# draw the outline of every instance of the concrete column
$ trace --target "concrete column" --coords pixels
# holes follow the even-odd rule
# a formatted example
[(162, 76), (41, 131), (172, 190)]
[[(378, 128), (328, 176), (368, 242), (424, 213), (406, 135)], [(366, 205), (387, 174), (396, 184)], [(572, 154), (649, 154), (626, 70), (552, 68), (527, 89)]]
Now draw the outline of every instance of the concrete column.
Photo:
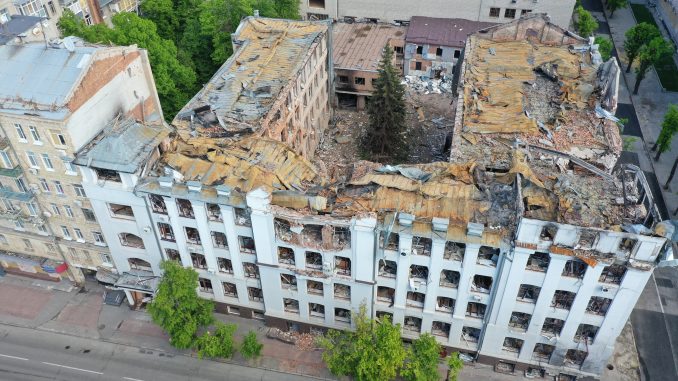
[(429, 269), (429, 281), (426, 290), (426, 297), (424, 307), (424, 314), (431, 313), (432, 315), (435, 311), (437, 301), (438, 291), (443, 262), (443, 257), (446, 240), (439, 239), (434, 236), (432, 243), (431, 255)]
[(228, 244), (228, 250), (234, 273), (233, 274), (236, 279), (244, 279), (244, 273), (240, 254), (238, 236), (236, 232), (234, 221), (235, 221), (235, 215), (233, 207), (224, 205), (219, 205)]
[(352, 259), (351, 257), (352, 271), (356, 281), (367, 282), (375, 282), (374, 274), (375, 270), (375, 266), (379, 266), (375, 262), (375, 251), (376, 247), (375, 236), (376, 218), (372, 217), (368, 217), (355, 220), (353, 228), (353, 234), (351, 245)]
[(246, 198), (248, 206), (251, 208), (251, 217), (253, 236), (255, 243), (257, 261), (268, 264), (277, 264), (275, 249), (275, 233), (272, 214), (270, 212), (270, 194), (261, 187), (248, 193)]
[[(411, 262), (411, 255), (412, 233), (409, 231), (403, 231), (399, 233), (399, 252), (397, 267), (398, 265), (396, 288), (394, 298), (394, 322), (401, 322), (404, 317), (404, 312), (406, 301), (407, 292), (409, 291), (409, 273)], [(396, 314), (399, 314), (400, 320), (396, 321)], [(400, 253), (406, 253), (406, 255), (401, 255)]]
[(163, 197), (167, 210), (167, 214), (169, 218), (169, 224), (171, 225), (181, 259), (182, 265), (185, 267), (192, 267), (192, 262), (186, 246), (186, 241), (185, 232), (182, 225), (181, 227), (177, 222), (179, 219), (178, 208), (174, 198)]
[(206, 259), (207, 267), (217, 272), (218, 270), (218, 266), (216, 258), (214, 254), (211, 232), (209, 227), (205, 204), (204, 202), (200, 201), (191, 200), (191, 204), (194, 214), (199, 234), (202, 243), (203, 253)]
[(502, 294), (496, 296), (494, 303), (497, 308), (493, 311), (491, 321), (498, 327), (507, 327), (515, 307), (517, 295), (521, 284), (527, 261), (532, 251), (523, 249), (517, 247), (514, 252), (512, 261), (504, 260), (503, 273), (498, 275), (493, 281), (496, 282), (505, 282), (503, 289), (500, 284), (496, 286), (497, 291), (502, 290)]
[(459, 319), (464, 320), (465, 318), (466, 307), (469, 301), (469, 292), (471, 281), (475, 272), (476, 262), (480, 245), (478, 244), (468, 244), (467, 243), (460, 274), (460, 278), (453, 317)]

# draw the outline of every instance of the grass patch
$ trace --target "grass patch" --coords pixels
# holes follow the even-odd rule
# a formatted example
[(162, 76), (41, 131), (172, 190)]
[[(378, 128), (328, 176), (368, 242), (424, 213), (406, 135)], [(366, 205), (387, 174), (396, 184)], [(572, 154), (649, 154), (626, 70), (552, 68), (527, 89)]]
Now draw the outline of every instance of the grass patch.
[[(665, 89), (669, 91), (678, 92), (678, 69), (672, 56), (666, 56), (660, 60), (658, 64), (655, 66), (660, 82)], [(630, 5), (637, 23), (645, 22), (654, 25), (659, 29), (660, 28), (649, 9), (643, 4), (637, 4), (631, 3)]]

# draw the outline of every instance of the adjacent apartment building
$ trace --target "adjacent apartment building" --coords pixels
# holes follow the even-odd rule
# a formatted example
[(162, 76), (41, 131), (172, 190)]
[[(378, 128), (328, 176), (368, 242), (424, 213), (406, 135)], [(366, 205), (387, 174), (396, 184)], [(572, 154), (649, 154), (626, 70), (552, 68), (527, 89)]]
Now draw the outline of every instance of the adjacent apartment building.
[[(105, 47), (86, 45), (72, 39), (59, 44), (36, 43), (0, 46), (0, 124), (2, 136), (2, 168), (0, 172), (2, 211), (0, 218), (0, 249), (7, 252), (35, 257), (34, 261), (39, 262), (43, 257), (66, 263), (71, 269), (69, 277), (77, 282), (83, 279), (83, 272), (94, 272), (101, 266), (112, 266), (109, 248), (82, 184), (81, 174), (73, 163), (75, 153), (88, 143), (112, 120), (122, 114), (141, 120), (160, 120), (162, 115), (146, 51), (134, 47)], [(106, 181), (106, 173), (102, 172), (101, 183)], [(11, 259), (4, 265), (19, 268), (11, 265)]]
[(386, 1), (380, 0), (300, 0), (300, 13), (305, 19), (364, 20), (375, 22), (397, 23), (403, 25), (407, 24), (413, 16), (420, 16), (467, 19), (467, 20), (497, 23), (511, 22), (530, 12), (541, 13), (547, 13), (555, 24), (568, 28), (576, 0), (425, 0), (414, 3), (407, 0)]

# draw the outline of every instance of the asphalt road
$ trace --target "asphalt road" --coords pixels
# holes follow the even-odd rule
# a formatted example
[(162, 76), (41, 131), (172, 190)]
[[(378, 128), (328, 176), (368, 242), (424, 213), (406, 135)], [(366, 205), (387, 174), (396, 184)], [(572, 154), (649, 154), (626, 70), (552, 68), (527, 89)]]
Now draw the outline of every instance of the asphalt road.
[(29, 329), (0, 325), (0, 381), (51, 380), (77, 381), (102, 380), (133, 381), (209, 380), (230, 381), (277, 380), (286, 381), (309, 380), (310, 378), (246, 367), (157, 352), (143, 349)]

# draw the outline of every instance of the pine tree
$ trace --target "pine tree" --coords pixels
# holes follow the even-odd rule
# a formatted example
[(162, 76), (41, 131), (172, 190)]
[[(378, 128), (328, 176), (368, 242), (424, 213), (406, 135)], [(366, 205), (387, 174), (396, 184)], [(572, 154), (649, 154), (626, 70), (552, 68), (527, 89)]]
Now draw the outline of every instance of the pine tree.
[(393, 49), (387, 45), (384, 49), (379, 67), (379, 75), (374, 84), (375, 90), (369, 101), (367, 109), (369, 116), (369, 124), (367, 134), (363, 137), (362, 146), (363, 150), (370, 159), (377, 161), (387, 161), (402, 162), (407, 157), (407, 147), (405, 143), (406, 121), (406, 111), (404, 98), (405, 90), (400, 81), (399, 75), (393, 64)]

